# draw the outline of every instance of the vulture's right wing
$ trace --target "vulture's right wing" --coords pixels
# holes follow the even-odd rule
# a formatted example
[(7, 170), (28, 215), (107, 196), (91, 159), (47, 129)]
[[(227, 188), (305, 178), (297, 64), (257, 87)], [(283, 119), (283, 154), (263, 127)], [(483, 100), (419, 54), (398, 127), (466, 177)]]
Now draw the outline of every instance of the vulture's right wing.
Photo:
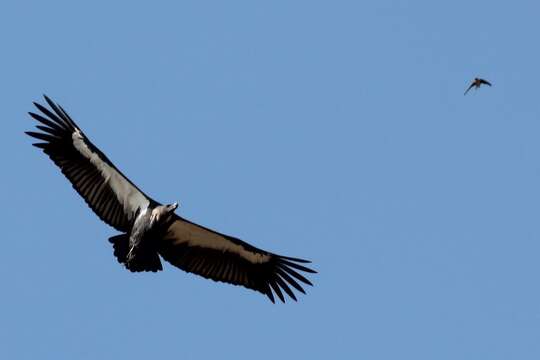
[(124, 176), (100, 150), (92, 144), (62, 107), (52, 102), (48, 97), (44, 96), (52, 111), (37, 103), (33, 103), (44, 115), (29, 112), (30, 116), (42, 124), (35, 126), (43, 132), (25, 132), (30, 136), (42, 141), (33, 145), (43, 150), (60, 169), (69, 180), (77, 192), (81, 195), (92, 210), (105, 222), (120, 231), (127, 232), (138, 211), (145, 208), (154, 201), (148, 197)]

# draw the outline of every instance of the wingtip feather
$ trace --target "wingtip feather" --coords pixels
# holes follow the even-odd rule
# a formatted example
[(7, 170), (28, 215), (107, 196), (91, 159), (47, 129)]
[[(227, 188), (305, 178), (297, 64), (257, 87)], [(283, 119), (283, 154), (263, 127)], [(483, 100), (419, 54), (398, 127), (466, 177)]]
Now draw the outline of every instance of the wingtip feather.
[(312, 261), (299, 258), (283, 256), (280, 256), (280, 258), (281, 258), (292, 261), (303, 263), (312, 263), (310, 262)]

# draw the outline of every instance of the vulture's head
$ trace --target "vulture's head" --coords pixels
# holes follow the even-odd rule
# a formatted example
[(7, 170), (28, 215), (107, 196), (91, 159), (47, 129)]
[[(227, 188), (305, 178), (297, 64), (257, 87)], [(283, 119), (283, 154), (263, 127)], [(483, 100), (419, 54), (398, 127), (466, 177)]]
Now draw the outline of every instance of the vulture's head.
[(176, 202), (173, 203), (168, 205), (166, 205), (167, 211), (168, 212), (174, 212), (177, 208), (178, 207), (178, 203)]
[(168, 205), (162, 205), (158, 206), (152, 210), (151, 218), (151, 223), (153, 224), (167, 221), (177, 208), (178, 207), (178, 203), (176, 202)]

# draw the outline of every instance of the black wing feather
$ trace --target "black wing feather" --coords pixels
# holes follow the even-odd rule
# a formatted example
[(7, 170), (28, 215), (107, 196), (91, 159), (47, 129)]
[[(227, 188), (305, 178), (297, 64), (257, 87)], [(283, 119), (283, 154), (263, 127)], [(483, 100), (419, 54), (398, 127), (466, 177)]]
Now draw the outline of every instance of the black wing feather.
[(43, 150), (59, 168), (72, 184), (74, 188), (84, 199), (87, 204), (98, 216), (103, 221), (120, 231), (126, 232), (130, 230), (133, 212), (127, 213), (118, 196), (111, 184), (109, 179), (105, 179), (99, 168), (85, 157), (74, 147), (73, 136), (74, 132), (78, 130), (83, 137), (82, 141), (92, 153), (97, 155), (101, 161), (114, 171), (135, 190), (150, 203), (158, 204), (149, 198), (124, 176), (101, 151), (90, 142), (63, 108), (55, 103), (45, 95), (44, 97), (51, 110), (40, 104), (34, 102), (35, 107), (43, 114), (29, 113), (31, 117), (40, 123), (35, 127), (43, 132), (25, 132), (32, 137), (45, 142), (32, 144)]
[(236, 238), (222, 234), (175, 216), (175, 218), (160, 242), (157, 250), (164, 259), (182, 270), (202, 276), (208, 279), (242, 286), (263, 293), (274, 303), (274, 293), (281, 301), (285, 302), (284, 292), (291, 298), (296, 301), (296, 297), (290, 286), (300, 292), (306, 294), (299, 282), (309, 285), (313, 284), (298, 272), (315, 273), (317, 272), (298, 263), (306, 264), (311, 262), (306, 260), (276, 255), (257, 248)]

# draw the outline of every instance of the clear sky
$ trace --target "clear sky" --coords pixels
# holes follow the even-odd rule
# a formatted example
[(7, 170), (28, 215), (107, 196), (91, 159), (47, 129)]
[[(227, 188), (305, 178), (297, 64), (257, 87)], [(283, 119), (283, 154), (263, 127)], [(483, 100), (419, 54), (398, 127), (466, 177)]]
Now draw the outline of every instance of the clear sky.
[[(254, 1), (84, 2), (50, 1), (3, 1), (0, 7), (2, 130), (1, 135), (2, 177), (2, 249), (0, 253), (0, 358), (5, 359), (368, 359), (459, 360), (540, 359), (540, 198), (539, 1)], [(93, 215), (50, 160), (29, 144), (33, 141), (22, 133), (35, 125), (26, 114), (44, 92), (62, 105), (87, 134), (131, 180), (159, 202), (181, 202), (177, 213), (191, 220), (235, 236), (269, 251), (313, 260), (315, 286), (296, 302), (272, 305), (265, 296), (237, 287), (208, 281), (168, 266), (159, 274), (131, 274), (116, 262), (107, 238), (117, 233)], [(463, 96), (467, 85), (477, 75), (494, 83)]]

